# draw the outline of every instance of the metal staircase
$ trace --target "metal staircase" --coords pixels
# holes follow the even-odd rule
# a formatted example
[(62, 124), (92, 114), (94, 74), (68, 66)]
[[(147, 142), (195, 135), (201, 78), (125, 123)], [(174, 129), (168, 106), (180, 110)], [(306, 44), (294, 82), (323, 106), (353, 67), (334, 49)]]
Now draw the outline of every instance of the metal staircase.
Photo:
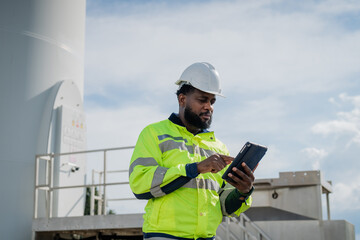
[(220, 225), (217, 231), (216, 240), (271, 240), (271, 238), (263, 231), (243, 213), (239, 217), (235, 218), (235, 217), (230, 218), (226, 217)]

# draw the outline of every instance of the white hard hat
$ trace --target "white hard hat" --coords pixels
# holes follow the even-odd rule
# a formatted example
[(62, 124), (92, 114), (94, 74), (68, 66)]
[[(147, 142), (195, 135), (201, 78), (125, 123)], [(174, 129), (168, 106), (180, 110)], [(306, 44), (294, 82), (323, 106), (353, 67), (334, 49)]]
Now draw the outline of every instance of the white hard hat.
[(204, 62), (198, 62), (200, 63), (195, 63), (186, 68), (182, 74), (179, 80), (174, 83), (181, 86), (187, 84), (192, 86), (204, 92), (205, 92), (225, 97), (221, 93), (220, 81), (218, 72), (215, 69), (211, 64)]

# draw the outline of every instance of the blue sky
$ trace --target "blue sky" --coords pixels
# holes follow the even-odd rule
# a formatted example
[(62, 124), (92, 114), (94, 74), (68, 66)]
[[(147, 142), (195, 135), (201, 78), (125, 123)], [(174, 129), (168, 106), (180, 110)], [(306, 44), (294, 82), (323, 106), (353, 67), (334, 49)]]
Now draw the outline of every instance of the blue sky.
[(139, 133), (147, 124), (167, 118), (171, 112), (177, 112), (176, 87), (174, 83), (188, 65), (200, 61), (210, 62), (218, 71), (222, 80), (222, 89), (227, 98), (219, 98), (216, 104), (212, 129), (215, 133), (228, 147), (233, 156), (241, 147), (246, 141), (253, 141), (269, 146), (269, 151), (256, 172), (256, 178), (276, 178), (281, 171), (321, 170), (325, 179), (333, 182), (333, 193), (330, 197), (332, 218), (346, 220), (354, 224), (358, 233), (360, 226), (360, 160), (360, 25), (360, 3), (356, 1), (205, 1), (105, 1), (87, 0), (85, 67), (85, 110), (87, 115), (88, 149), (134, 145)]

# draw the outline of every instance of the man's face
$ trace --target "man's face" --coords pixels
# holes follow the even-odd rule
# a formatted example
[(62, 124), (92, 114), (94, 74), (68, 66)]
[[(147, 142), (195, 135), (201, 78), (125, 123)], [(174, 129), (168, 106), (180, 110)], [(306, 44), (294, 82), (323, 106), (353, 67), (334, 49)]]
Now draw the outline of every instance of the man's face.
[(214, 94), (206, 93), (199, 90), (195, 89), (195, 91), (191, 93), (186, 95), (186, 103), (184, 111), (184, 117), (187, 122), (193, 126), (200, 129), (206, 129), (210, 127), (212, 121), (213, 107), (214, 102), (215, 103), (216, 99)]

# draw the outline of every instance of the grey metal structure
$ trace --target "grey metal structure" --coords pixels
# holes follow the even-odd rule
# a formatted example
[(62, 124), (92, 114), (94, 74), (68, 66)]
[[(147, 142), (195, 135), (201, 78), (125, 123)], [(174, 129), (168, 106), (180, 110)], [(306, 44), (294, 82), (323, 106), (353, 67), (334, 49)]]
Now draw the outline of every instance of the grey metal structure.
[[(286, 240), (290, 239), (333, 240), (343, 239), (348, 240), (355, 240), (354, 226), (344, 220), (330, 221), (330, 207), (328, 203), (329, 195), (332, 191), (331, 183), (323, 180), (320, 171), (306, 171), (304, 172), (288, 172), (280, 173), (280, 178), (270, 179), (259, 179), (255, 181), (255, 190), (253, 194), (253, 206), (238, 218), (224, 218), (223, 222), (218, 229), (216, 240)], [(136, 204), (143, 201), (137, 200), (133, 197), (124, 197), (121, 193), (115, 198), (108, 197), (108, 188), (115, 185), (124, 185), (128, 187), (128, 181), (114, 182), (107, 181), (107, 174), (117, 172), (126, 172), (127, 169), (116, 171), (107, 169), (108, 153), (114, 151), (120, 151), (133, 148), (133, 146), (118, 148), (104, 149), (66, 153), (60, 153), (56, 155), (82, 154), (101, 153), (102, 159), (98, 159), (101, 163), (102, 169), (98, 171), (100, 178), (97, 183), (69, 186), (59, 186), (55, 187), (51, 185), (54, 170), (51, 165), (56, 154), (37, 155), (37, 162), (42, 160), (48, 162), (48, 167), (43, 169), (48, 177), (46, 184), (35, 184), (35, 201), (33, 226), (34, 240), (49, 240), (57, 237), (74, 238), (96, 237), (100, 239), (112, 236), (121, 239), (142, 239), (141, 227), (143, 222), (142, 213), (130, 214), (107, 215), (108, 201), (116, 201), (125, 202), (129, 200), (135, 200), (127, 207), (136, 210), (144, 207)], [(91, 208), (89, 216), (64, 217), (53, 218), (51, 214), (52, 198), (52, 192), (60, 189), (71, 188), (86, 188), (91, 187)], [(321, 196), (324, 192), (327, 197), (327, 204), (328, 220), (322, 220), (322, 203)], [(40, 205), (36, 197), (39, 191), (45, 191), (49, 197), (45, 205)], [(38, 217), (37, 213), (41, 207), (46, 209), (47, 217)], [(94, 193), (94, 187), (103, 187), (97, 197)], [(95, 211), (94, 206), (96, 201), (102, 206), (100, 211)], [(36, 169), (36, 176), (39, 176), (40, 167)]]
[[(344, 220), (331, 220), (330, 216), (329, 195), (332, 191), (331, 182), (324, 180), (320, 171), (301, 171), (299, 172), (281, 172), (278, 178), (256, 180), (255, 186), (256, 190), (253, 194), (253, 205), (246, 213), (250, 219), (273, 239), (277, 239), (281, 240), (290, 239), (335, 240), (339, 239), (346, 240), (355, 240), (355, 235), (354, 226), (350, 223)], [(326, 195), (326, 202), (327, 220), (323, 219), (322, 193)]]

